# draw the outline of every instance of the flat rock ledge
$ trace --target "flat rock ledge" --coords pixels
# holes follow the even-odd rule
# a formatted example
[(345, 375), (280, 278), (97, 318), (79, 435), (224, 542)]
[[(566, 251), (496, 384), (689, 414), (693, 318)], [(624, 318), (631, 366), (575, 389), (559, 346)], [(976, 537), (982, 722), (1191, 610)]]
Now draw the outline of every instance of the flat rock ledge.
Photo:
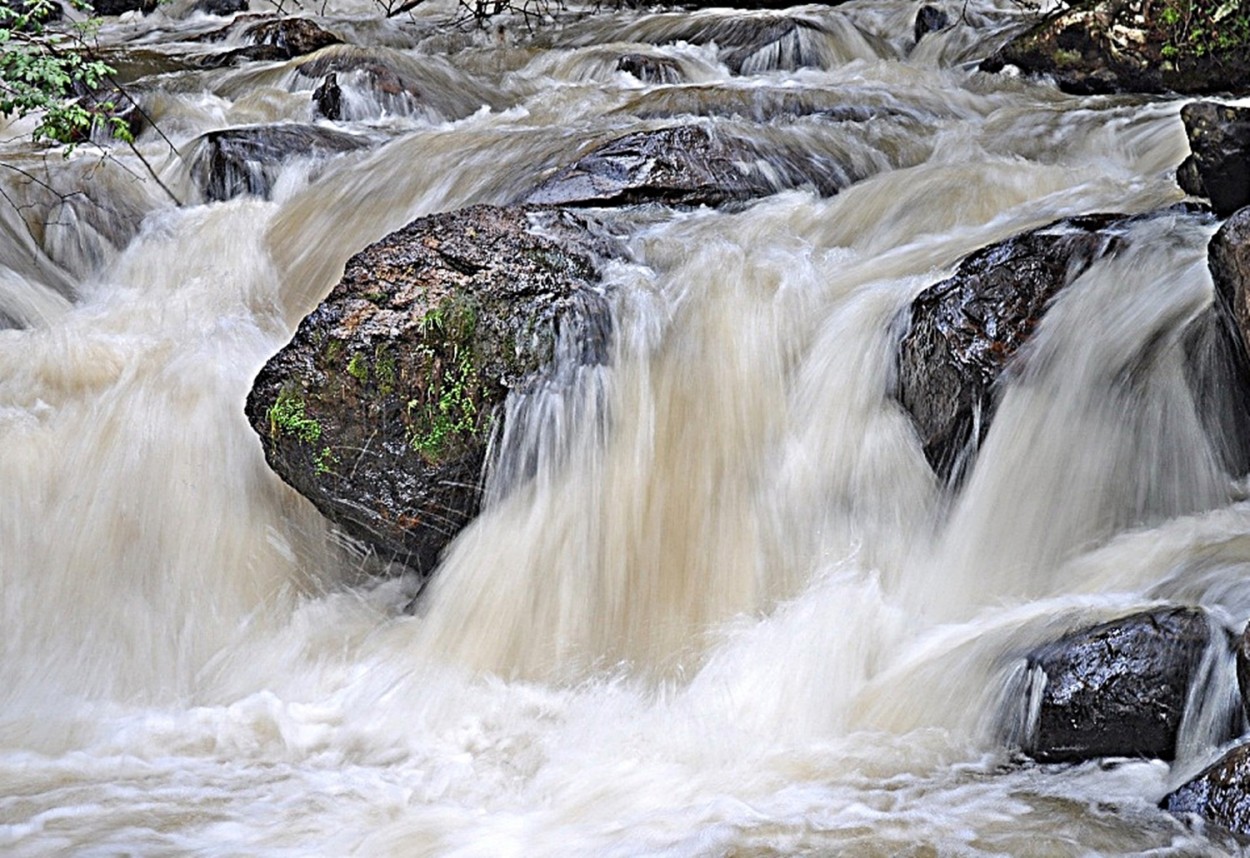
[(418, 219), (350, 258), (343, 277), (317, 309), (301, 322), (292, 341), (268, 362), (257, 377), (246, 404), (247, 418), (261, 439), (269, 466), (344, 531), (372, 548), (383, 561), (397, 560), (424, 574), (432, 571), (444, 546), (478, 513), (488, 442), (501, 427), (504, 402), (510, 391), (528, 391), (553, 382), (557, 340), (574, 362), (605, 363), (610, 330), (609, 308), (589, 246), (577, 246), (583, 232), (575, 221), (560, 224), (556, 240), (532, 232), (531, 217), (559, 219), (561, 213), (517, 207), (477, 206)]

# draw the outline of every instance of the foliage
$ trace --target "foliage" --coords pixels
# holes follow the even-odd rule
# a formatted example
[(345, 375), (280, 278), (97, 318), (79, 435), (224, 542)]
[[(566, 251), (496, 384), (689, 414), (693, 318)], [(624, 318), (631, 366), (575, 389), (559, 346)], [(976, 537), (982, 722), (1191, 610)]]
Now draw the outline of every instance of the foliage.
[[(267, 412), (271, 435), (288, 434), (311, 446), (315, 445), (321, 439), (322, 427), (320, 423), (307, 415), (305, 402), (300, 396), (290, 391), (283, 391)], [(320, 474), (330, 473), (331, 466), (339, 461), (329, 447), (325, 445), (313, 457), (315, 473)]]
[(113, 68), (91, 57), (88, 41), (98, 25), (95, 19), (72, 26), (67, 32), (53, 32), (44, 25), (60, 10), (50, 0), (11, 0), (0, 8), (0, 115), (22, 117), (36, 112), (41, 115), (33, 137), (71, 145), (89, 137), (93, 129), (107, 129), (115, 138), (133, 142), (126, 120), (113, 115), (119, 106), (112, 100), (95, 100), (83, 97), (101, 86), (114, 72)]
[(1151, 15), (1150, 23), (1163, 34), (1162, 55), (1166, 58), (1196, 57), (1250, 50), (1250, 8), (1241, 0), (1164, 0), (1163, 4)]
[[(471, 385), (477, 373), (470, 354), (465, 350), (450, 371), (444, 376), (441, 392), (436, 402), (424, 406), (423, 421), (427, 428), (423, 433), (413, 432), (410, 439), (411, 447), (428, 460), (436, 460), (442, 457), (456, 438), (471, 434), (476, 430), (478, 411), (472, 396)], [(410, 415), (422, 407), (420, 400), (413, 399), (407, 404)]]

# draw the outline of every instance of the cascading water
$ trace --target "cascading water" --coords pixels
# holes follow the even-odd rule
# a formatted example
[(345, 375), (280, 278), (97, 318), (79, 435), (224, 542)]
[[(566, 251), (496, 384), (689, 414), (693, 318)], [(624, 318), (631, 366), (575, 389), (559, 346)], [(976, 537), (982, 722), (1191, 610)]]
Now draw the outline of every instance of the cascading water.
[[(114, 22), (100, 33), (122, 60), (166, 69), (145, 82), (145, 102), (160, 130), (138, 140), (160, 183), (137, 160), (83, 146), (66, 161), (20, 142), (30, 123), (9, 124), (0, 174), (0, 486), (0, 851), (14, 855), (362, 855), (1215, 854), (1234, 846), (1191, 830), (1154, 803), (1213, 754), (1207, 721), (1227, 712), (1228, 663), (1208, 663), (1212, 689), (1183, 730), (1181, 759), (1053, 767), (1014, 764), (1003, 716), (1023, 701), (1020, 653), (1068, 628), (1167, 600), (1204, 605), (1233, 628), (1250, 617), (1250, 514), (1202, 429), (1184, 374), (1183, 329), (1212, 298), (1204, 251), (1212, 223), (1178, 212), (1126, 226), (1124, 249), (1094, 264), (1056, 302), (1020, 360), (975, 467), (953, 499), (929, 470), (908, 417), (889, 395), (900, 312), (973, 249), (1072, 214), (1157, 211), (1182, 198), (1170, 172), (1187, 152), (1176, 101), (1065, 96), (1046, 85), (965, 71), (1011, 8), (981, 4), (907, 55), (912, 4), (860, 0), (832, 9), (806, 6), (793, 33), (727, 67), (714, 44), (753, 24), (740, 13), (599, 13), (575, 24), (478, 33), (437, 26), (453, 9), (430, 0), (407, 25), (380, 22), (372, 9), (327, 4), (327, 22), (360, 43), (387, 44), (431, 90), (421, 110), (371, 98), (354, 72), (343, 129), (384, 144), (283, 170), (269, 196), (204, 204), (179, 153), (202, 132), (250, 122), (308, 122), (313, 79), (293, 61), (215, 70), (160, 60), (205, 46), (178, 40), (210, 23)], [(257, 371), (338, 278), (349, 255), (421, 214), (517, 199), (576, 150), (681, 116), (713, 129), (802, 145), (839, 160), (857, 182), (829, 199), (802, 187), (734, 208), (640, 213), (620, 237), (632, 256), (604, 274), (615, 298), (613, 360), (555, 394), (514, 401), (483, 514), (452, 545), (410, 615), (411, 579), (374, 580), (317, 514), (268, 469), (241, 407)], [(687, 83), (644, 84), (606, 59), (629, 51), (675, 61)], [(781, 103), (809, 105), (798, 118), (776, 119)]]

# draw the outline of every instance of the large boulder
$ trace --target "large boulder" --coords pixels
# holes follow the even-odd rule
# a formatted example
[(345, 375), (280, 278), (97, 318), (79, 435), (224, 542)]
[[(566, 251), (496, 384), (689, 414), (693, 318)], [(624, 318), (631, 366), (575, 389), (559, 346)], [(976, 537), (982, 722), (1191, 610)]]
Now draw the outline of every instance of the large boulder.
[(1242, 744), (1230, 750), (1215, 763), (1186, 783), (1163, 798), (1159, 806), (1176, 815), (1194, 814), (1202, 819), (1242, 835), (1250, 835), (1250, 744)]
[[(1041, 683), (1032, 682), (1033, 696), (1029, 702), (1033, 731), (1023, 739), (1023, 750), (1041, 762), (1070, 762), (1110, 756), (1139, 756), (1169, 760), (1175, 756), (1176, 742), (1190, 688), (1206, 648), (1212, 643), (1209, 620), (1201, 609), (1179, 607), (1145, 611), (1069, 634), (1032, 652), (1028, 658), (1029, 670), (1040, 672)], [(1226, 645), (1222, 635), (1217, 645)]]
[[(1213, 0), (1196, 0), (1185, 13), (1178, 12), (1174, 4), (1137, 0), (1075, 1), (1058, 14), (1041, 15), (1036, 23), (981, 63), (982, 70), (993, 72), (1013, 65), (1027, 74), (1050, 76), (1062, 90), (1078, 94), (1145, 92), (1212, 93), (1242, 90), (1250, 73), (1250, 38), (1234, 29), (1232, 20), (1222, 27), (1217, 18), (1223, 5)], [(1214, 37), (1222, 30), (1229, 38)]]
[(1209, 198), (1216, 214), (1224, 218), (1250, 203), (1250, 108), (1242, 108), (1209, 102), (1193, 102), (1182, 107), (1181, 116), (1189, 140), (1191, 155), (1178, 167), (1177, 181), (1186, 192), (1196, 196)]
[(294, 158), (317, 159), (352, 151), (370, 144), (366, 138), (317, 126), (289, 124), (232, 128), (209, 132), (196, 138), (188, 148), (186, 157), (193, 180), (206, 201), (221, 201), (242, 195), (252, 195), (268, 198), (281, 167)]
[(953, 276), (923, 291), (911, 304), (909, 325), (899, 344), (895, 396), (910, 414), (919, 433), (926, 458), (937, 474), (945, 479), (958, 476), (989, 429), (997, 403), (996, 383), (1011, 360), (1031, 335), (1052, 299), (1100, 256), (1114, 249), (1120, 240), (1106, 228), (1124, 219), (1114, 216), (1090, 216), (1063, 221), (981, 249), (962, 260)]
[[(245, 408), (272, 468), (330, 519), (386, 559), (396, 559), (424, 573), (432, 570), (442, 549), (478, 511), (487, 442), (500, 429), (508, 393), (566, 382), (569, 374), (553, 375), (557, 339), (573, 344), (567, 358), (583, 365), (604, 362), (610, 322), (606, 297), (599, 288), (589, 232), (555, 212), (536, 213), (521, 207), (478, 206), (418, 219), (350, 258), (341, 281), (315, 311), (302, 321), (291, 343), (267, 363), (255, 383)], [(531, 232), (531, 216), (559, 221), (556, 241)]]
[(808, 186), (823, 194), (833, 194), (856, 178), (843, 167), (816, 152), (799, 149), (787, 152), (771, 146), (767, 151), (748, 138), (698, 125), (684, 125), (632, 133), (608, 142), (555, 173), (526, 195), (524, 202), (537, 205), (585, 205), (604, 206), (656, 202), (672, 205), (714, 205), (768, 195), (783, 189)]

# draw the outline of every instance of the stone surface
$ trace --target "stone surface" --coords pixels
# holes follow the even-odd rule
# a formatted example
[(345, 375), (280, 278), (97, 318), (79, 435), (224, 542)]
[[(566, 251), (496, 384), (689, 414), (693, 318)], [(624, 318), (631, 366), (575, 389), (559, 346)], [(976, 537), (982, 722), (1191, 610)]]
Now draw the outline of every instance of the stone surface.
[(1038, 709), (1035, 733), (1026, 737), (1023, 750), (1041, 762), (1066, 762), (1113, 756), (1173, 759), (1190, 683), (1211, 637), (1206, 613), (1196, 608), (1164, 608), (1135, 614), (1070, 634), (1029, 654), (1029, 667), (1046, 675), (1040, 701), (1031, 701)]
[(278, 49), (287, 59), (302, 56), (332, 45), (341, 43), (342, 39), (308, 19), (295, 17), (282, 17), (276, 19), (255, 23), (245, 29), (243, 34), (245, 39), (258, 46), (268, 46)]
[(996, 72), (1011, 64), (1027, 74), (1050, 76), (1062, 90), (1080, 95), (1129, 92), (1158, 93), (1168, 91), (1195, 94), (1242, 90), (1250, 74), (1250, 51), (1244, 43), (1218, 47), (1205, 40), (1209, 49), (1199, 52), (1183, 50), (1173, 55), (1164, 52), (1172, 38), (1159, 11), (1146, 0), (1118, 0), (1070, 10), (1054, 16), (1046, 16), (981, 63), (983, 71)]
[(957, 476), (988, 431), (997, 402), (995, 384), (1014, 355), (1030, 337), (1050, 301), (1097, 258), (1115, 247), (1118, 240), (1105, 231), (1107, 226), (1122, 219), (1114, 216), (1091, 216), (1061, 222), (979, 250), (963, 260), (953, 276), (925, 290), (911, 304), (909, 325), (899, 345), (895, 396), (913, 418), (927, 459), (938, 475), (946, 479)]
[(1176, 815), (1194, 814), (1206, 821), (1242, 835), (1250, 835), (1250, 744), (1244, 744), (1233, 748), (1211, 766), (1185, 784), (1166, 796), (1160, 803), (1160, 807)]
[(1181, 187), (1191, 195), (1209, 198), (1216, 214), (1223, 218), (1250, 204), (1250, 108), (1241, 108), (1208, 102), (1193, 102), (1182, 107), (1181, 116), (1189, 140), (1191, 155), (1178, 167), (1177, 180)]
[(139, 11), (145, 15), (153, 11), (158, 5), (157, 0), (90, 0), (90, 7), (100, 16), (113, 16), (120, 15), (133, 11)]
[[(489, 437), (499, 430), (507, 393), (557, 383), (552, 364), (558, 337), (572, 345), (570, 360), (585, 366), (604, 362), (611, 320), (591, 254), (589, 233), (556, 211), (478, 206), (419, 219), (363, 250), (348, 262), (343, 278), (321, 305), (301, 322), (292, 342), (267, 363), (255, 383), (245, 408), (272, 468), (342, 529), (373, 547), (383, 559), (396, 559), (426, 574), (433, 568), (442, 549), (478, 511), (480, 480)], [(556, 241), (530, 232), (531, 217), (560, 222), (544, 228)]]
[(913, 27), (914, 42), (919, 42), (925, 35), (946, 28), (950, 24), (948, 15), (938, 7), (930, 5), (923, 5), (917, 11)]
[(188, 151), (192, 178), (206, 201), (220, 201), (247, 194), (268, 198), (281, 165), (294, 158), (322, 158), (368, 146), (369, 141), (365, 138), (315, 126), (285, 125), (252, 126), (209, 132), (195, 139)]
[(851, 183), (854, 177), (819, 155), (797, 149), (790, 153), (778, 147), (763, 147), (747, 139), (724, 133), (715, 133), (703, 126), (687, 125), (633, 133), (608, 142), (554, 174), (525, 196), (526, 203), (542, 205), (624, 205), (653, 202), (675, 205), (719, 205), (726, 202), (769, 195), (785, 188), (812, 187), (826, 196)]
[(330, 73), (323, 78), (312, 94), (312, 99), (318, 113), (328, 119), (335, 121), (341, 120), (343, 116), (343, 94), (337, 80), (337, 73)]
[(248, 11), (249, 5), (249, 0), (196, 0), (193, 10), (216, 16), (227, 16)]
[(682, 82), (683, 76), (679, 63), (671, 58), (637, 53), (630, 53), (620, 57), (617, 62), (617, 70), (631, 74), (641, 82), (651, 84), (674, 84)]

